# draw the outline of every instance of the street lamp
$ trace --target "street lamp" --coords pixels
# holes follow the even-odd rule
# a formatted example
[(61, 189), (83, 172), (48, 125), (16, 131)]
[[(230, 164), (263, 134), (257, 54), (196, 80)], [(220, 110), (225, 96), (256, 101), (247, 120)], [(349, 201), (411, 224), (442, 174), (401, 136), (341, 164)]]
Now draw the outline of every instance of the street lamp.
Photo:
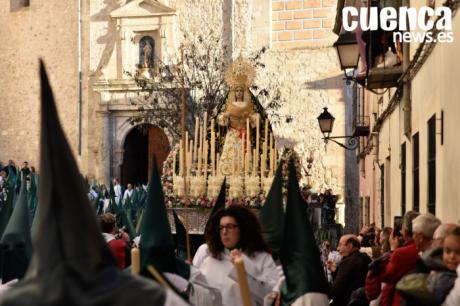
[(321, 132), (326, 136), (324, 137), (329, 137), (329, 134), (332, 132), (333, 126), (335, 119), (327, 110), (329, 108), (325, 107), (322, 109), (324, 109), (323, 113), (320, 114), (317, 119), (318, 120)]
[[(355, 150), (358, 146), (359, 143), (357, 137), (351, 136), (337, 136), (331, 137), (330, 135), (332, 131), (333, 125), (335, 118), (328, 112), (327, 107), (323, 107), (324, 110), (317, 118), (320, 128), (320, 129), (324, 136), (323, 139), (326, 144), (331, 141), (348, 150)], [(341, 143), (335, 140), (335, 139), (343, 138), (347, 139), (347, 145)]]
[(337, 40), (333, 45), (336, 48), (339, 59), (341, 70), (350, 69), (356, 69), (358, 65), (359, 55), (359, 49), (355, 33), (345, 31), (340, 34)]
[(353, 78), (347, 75), (346, 70), (349, 69), (356, 69), (358, 65), (359, 57), (359, 47), (356, 38), (356, 34), (352, 32), (344, 31), (339, 36), (337, 40), (333, 45), (336, 48), (340, 64), (341, 70), (343, 70), (345, 75), (345, 79), (348, 81), (353, 80)]

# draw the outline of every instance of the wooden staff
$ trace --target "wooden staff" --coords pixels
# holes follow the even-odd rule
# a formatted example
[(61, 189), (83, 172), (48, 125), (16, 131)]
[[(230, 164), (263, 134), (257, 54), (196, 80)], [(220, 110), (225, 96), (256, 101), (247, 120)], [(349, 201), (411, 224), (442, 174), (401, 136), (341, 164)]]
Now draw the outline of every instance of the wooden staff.
[(243, 304), (245, 306), (252, 306), (249, 287), (246, 273), (243, 260), (241, 257), (237, 257), (234, 262), (235, 267), (237, 272), (239, 285), (241, 293)]
[(156, 270), (152, 265), (148, 265), (147, 268), (147, 269), (158, 282), (164, 287), (168, 289), (173, 290), (169, 284), (164, 278), (161, 274), (161, 273)]

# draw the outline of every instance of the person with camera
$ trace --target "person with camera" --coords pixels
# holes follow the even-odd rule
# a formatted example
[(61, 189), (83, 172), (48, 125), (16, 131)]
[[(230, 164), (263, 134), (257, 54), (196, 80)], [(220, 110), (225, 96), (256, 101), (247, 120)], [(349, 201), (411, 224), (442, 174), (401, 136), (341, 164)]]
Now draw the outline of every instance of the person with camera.
[(125, 268), (130, 265), (130, 238), (126, 231), (122, 229), (117, 231), (116, 228), (116, 216), (110, 213), (107, 213), (100, 216), (99, 219), (100, 225), (102, 230), (102, 234), (106, 241), (113, 254), (117, 260), (119, 268), (123, 270)]

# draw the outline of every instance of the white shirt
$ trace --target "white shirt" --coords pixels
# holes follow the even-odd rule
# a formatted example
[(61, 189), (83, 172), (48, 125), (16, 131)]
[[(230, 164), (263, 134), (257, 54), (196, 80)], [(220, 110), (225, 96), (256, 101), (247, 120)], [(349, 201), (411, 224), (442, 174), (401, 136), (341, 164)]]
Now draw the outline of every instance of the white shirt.
[(122, 191), (121, 186), (120, 184), (116, 184), (114, 187), (115, 196), (115, 200), (116, 204), (118, 204), (119, 205), (122, 198)]
[[(207, 283), (212, 286), (219, 288), (221, 292), (223, 306), (243, 306), (236, 270), (230, 258), (230, 252), (225, 249), (221, 261), (211, 256), (207, 245), (205, 244), (198, 249), (193, 261), (193, 265), (199, 269), (206, 279)], [(250, 289), (253, 306), (263, 305), (264, 298), (278, 283), (280, 277), (274, 261), (269, 253), (263, 252), (258, 252), (252, 257), (243, 254), (243, 259)]]
[(124, 203), (129, 195), (130, 199), (131, 198), (133, 193), (133, 190), (135, 189), (128, 190), (130, 189), (126, 189), (124, 193), (123, 200)]

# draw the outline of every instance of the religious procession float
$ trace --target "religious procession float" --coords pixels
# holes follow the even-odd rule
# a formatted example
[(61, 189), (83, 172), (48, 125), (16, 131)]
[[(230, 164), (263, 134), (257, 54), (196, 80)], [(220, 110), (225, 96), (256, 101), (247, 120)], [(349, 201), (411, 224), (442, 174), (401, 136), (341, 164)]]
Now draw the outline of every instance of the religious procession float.
[[(255, 209), (261, 208), (271, 186), (278, 163), (286, 161), (288, 157), (296, 153), (292, 150), (286, 150), (281, 159), (278, 155), (271, 125), (263, 108), (249, 89), (255, 76), (254, 66), (239, 56), (225, 71), (225, 80), (229, 88), (229, 93), (224, 102), (217, 106), (214, 112), (209, 116), (205, 113), (201, 122), (196, 118), (194, 135), (193, 140), (187, 131), (178, 145), (174, 147), (164, 163), (162, 180), (167, 207), (176, 211), (187, 226), (189, 233), (202, 234), (211, 208), (213, 207), (225, 178), (226, 186), (226, 205), (240, 204)], [(300, 169), (299, 159), (295, 158), (299, 171)]]

